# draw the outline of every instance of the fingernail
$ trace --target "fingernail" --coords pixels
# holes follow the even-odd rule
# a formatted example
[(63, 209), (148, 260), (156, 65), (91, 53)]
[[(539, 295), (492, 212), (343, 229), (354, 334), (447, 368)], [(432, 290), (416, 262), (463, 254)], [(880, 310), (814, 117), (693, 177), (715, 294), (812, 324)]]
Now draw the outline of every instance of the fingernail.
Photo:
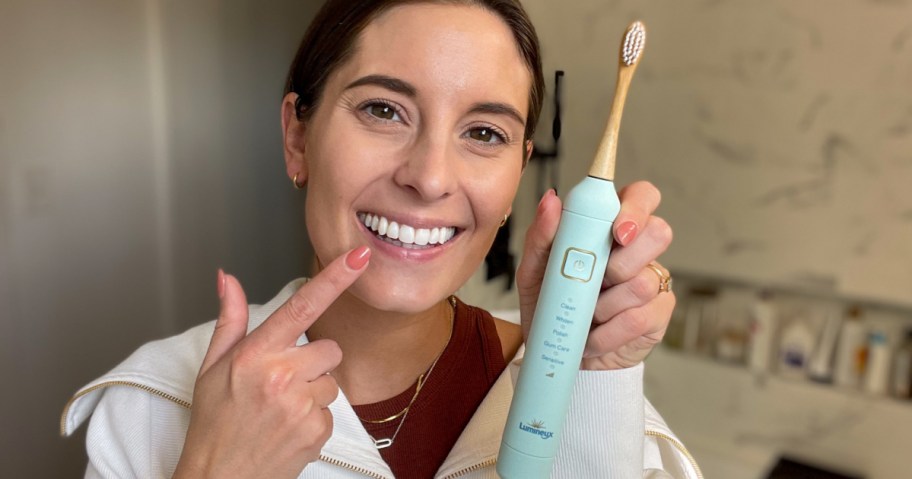
[(362, 246), (355, 249), (348, 254), (345, 261), (348, 267), (353, 270), (360, 270), (368, 263), (371, 253), (370, 247)]
[(218, 295), (220, 299), (224, 299), (226, 286), (226, 277), (222, 269), (219, 267), (217, 275), (217, 287)]
[(540, 201), (538, 206), (538, 210), (541, 211), (546, 199), (555, 195), (553, 187), (544, 194)]
[(635, 238), (637, 230), (637, 224), (631, 221), (623, 222), (617, 229), (617, 234), (618, 242), (623, 246), (625, 246)]

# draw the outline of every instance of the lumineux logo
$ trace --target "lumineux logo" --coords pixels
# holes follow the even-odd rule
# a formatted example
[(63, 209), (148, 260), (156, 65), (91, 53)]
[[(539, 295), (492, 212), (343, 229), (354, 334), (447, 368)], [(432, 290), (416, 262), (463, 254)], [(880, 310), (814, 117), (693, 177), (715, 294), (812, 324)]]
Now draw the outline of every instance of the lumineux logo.
[(521, 421), (519, 425), (519, 429), (526, 432), (540, 436), (543, 439), (550, 439), (554, 433), (550, 431), (546, 431), (544, 428), (545, 425), (543, 421), (533, 419), (529, 424), (525, 424)]

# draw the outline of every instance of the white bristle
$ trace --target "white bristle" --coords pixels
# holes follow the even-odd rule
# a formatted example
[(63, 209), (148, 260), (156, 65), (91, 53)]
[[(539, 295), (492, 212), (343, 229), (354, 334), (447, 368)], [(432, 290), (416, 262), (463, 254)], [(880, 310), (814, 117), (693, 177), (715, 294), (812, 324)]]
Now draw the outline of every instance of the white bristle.
[(636, 62), (643, 49), (645, 41), (645, 29), (642, 23), (638, 21), (630, 25), (624, 39), (622, 53), (622, 60), (625, 65), (630, 66)]

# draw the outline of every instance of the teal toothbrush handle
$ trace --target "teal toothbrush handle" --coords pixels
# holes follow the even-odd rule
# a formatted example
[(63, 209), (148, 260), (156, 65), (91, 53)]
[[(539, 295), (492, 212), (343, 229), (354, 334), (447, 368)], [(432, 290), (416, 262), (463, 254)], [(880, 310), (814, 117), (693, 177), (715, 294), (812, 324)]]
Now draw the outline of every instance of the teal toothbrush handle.
[(504, 479), (530, 479), (550, 477), (553, 461), (559, 445), (561, 433), (607, 264), (612, 242), (612, 226), (621, 206), (613, 182), (588, 176), (571, 191), (564, 205), (558, 230), (553, 243), (516, 387), (506, 424), (497, 464), (497, 473)]

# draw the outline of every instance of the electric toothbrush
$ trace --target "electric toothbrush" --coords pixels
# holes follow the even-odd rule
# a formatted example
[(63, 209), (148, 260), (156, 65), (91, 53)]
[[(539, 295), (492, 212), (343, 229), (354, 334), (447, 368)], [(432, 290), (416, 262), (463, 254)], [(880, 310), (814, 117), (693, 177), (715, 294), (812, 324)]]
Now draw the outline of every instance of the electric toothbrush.
[(560, 441), (560, 437), (607, 264), (612, 242), (612, 225), (620, 209), (620, 203), (613, 183), (616, 159), (618, 133), (627, 91), (645, 44), (645, 27), (638, 21), (628, 26), (621, 45), (617, 85), (607, 126), (587, 178), (572, 189), (563, 205), (559, 227), (553, 243), (526, 348), (504, 432), (496, 468), (501, 478), (509, 479), (549, 478)]

